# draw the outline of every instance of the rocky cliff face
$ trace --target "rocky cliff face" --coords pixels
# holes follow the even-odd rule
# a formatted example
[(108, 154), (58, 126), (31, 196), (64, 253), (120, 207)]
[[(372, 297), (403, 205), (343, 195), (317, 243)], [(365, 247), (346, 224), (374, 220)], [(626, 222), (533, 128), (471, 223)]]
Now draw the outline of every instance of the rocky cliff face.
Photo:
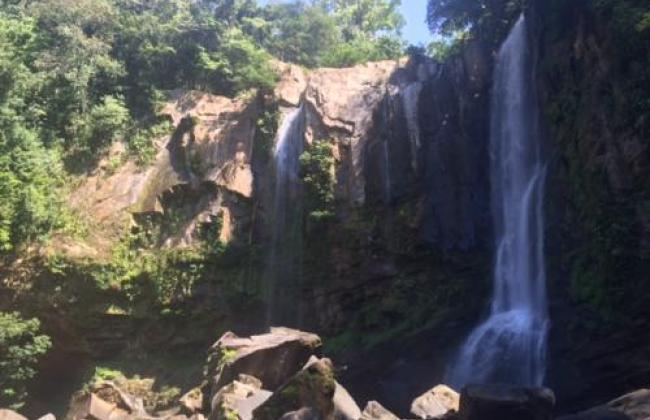
[(648, 321), (647, 289), (642, 280), (648, 277), (648, 178), (649, 174), (648, 109), (636, 96), (648, 90), (647, 77), (642, 76), (640, 68), (648, 63), (647, 35), (637, 31), (633, 22), (626, 22), (622, 9), (631, 5), (544, 1), (533, 1), (529, 12), (536, 22), (539, 51), (539, 90), (545, 111), (547, 148), (551, 158), (547, 213), (549, 217), (547, 252), (551, 271), (552, 349), (549, 382), (558, 392), (560, 405), (574, 407), (608, 399), (613, 394), (627, 392), (650, 381), (650, 368), (645, 357), (650, 346), (642, 327)]
[[(275, 181), (272, 158), (276, 133), (283, 117), (301, 105), (305, 110), (305, 151), (325, 142), (332, 148), (333, 217), (315, 226), (305, 216), (296, 223), (303, 237), (300, 282), (293, 284), (296, 309), (305, 314), (300, 325), (334, 338), (330, 347), (344, 360), (352, 360), (381, 345), (381, 356), (347, 374), (349, 382), (364, 395), (369, 376), (384, 383), (381, 391), (390, 406), (405, 405), (414, 395), (435, 385), (444, 367), (444, 353), (457, 339), (452, 327), (477, 318), (489, 280), (487, 159), (487, 103), (492, 53), (477, 44), (443, 66), (423, 58), (408, 61), (372, 63), (347, 69), (321, 69), (307, 72), (295, 66), (278, 64), (281, 77), (275, 92), (231, 99), (200, 92), (173, 92), (161, 113), (174, 124), (172, 135), (158, 139), (158, 153), (152, 165), (141, 167), (130, 161), (116, 168), (111, 164), (121, 151), (117, 145), (93, 173), (82, 180), (69, 199), (72, 207), (90, 227), (85, 237), (55, 237), (37, 256), (19, 261), (8, 277), (30, 279), (24, 293), (16, 291), (10, 296), (37, 314), (50, 311), (44, 323), (56, 340), (53, 360), (117, 360), (136, 348), (159, 354), (168, 338), (177, 343), (203, 345), (205, 326), (255, 331), (264, 325), (264, 291), (273, 221), (272, 201)], [(429, 339), (443, 325), (447, 326), (437, 339), (440, 352), (428, 347), (407, 355), (394, 339), (415, 344)], [(415, 373), (403, 396), (392, 391), (398, 375)], [(384, 362), (405, 356), (409, 358), (409, 369), (386, 368)], [(155, 311), (170, 307), (187, 315), (162, 319)], [(226, 249), (217, 260), (209, 260), (210, 244)], [(46, 368), (46, 381), (56, 380), (59, 370)], [(196, 252), (208, 252), (208, 260), (197, 259)], [(170, 296), (161, 308), (160, 293)], [(140, 337), (136, 346), (131, 339), (135, 333)]]

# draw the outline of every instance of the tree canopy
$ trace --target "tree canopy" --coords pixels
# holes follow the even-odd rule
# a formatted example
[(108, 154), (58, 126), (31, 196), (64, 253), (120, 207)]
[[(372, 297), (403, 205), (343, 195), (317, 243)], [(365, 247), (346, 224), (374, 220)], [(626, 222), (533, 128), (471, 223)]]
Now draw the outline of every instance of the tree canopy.
[(156, 118), (156, 109), (166, 91), (180, 88), (198, 89), (231, 96), (250, 89), (268, 90), (273, 87), (277, 77), (271, 64), (273, 58), (306, 66), (347, 66), (366, 61), (399, 57), (405, 47), (399, 32), (405, 23), (398, 11), (399, 0), (311, 0), (261, 6), (254, 0), (53, 0), (3, 0), (0, 7), (0, 254), (12, 253), (23, 243), (46, 238), (55, 229), (75, 229), (73, 218), (65, 208), (63, 191), (71, 176), (91, 169), (114, 140), (124, 140), (129, 153), (140, 163), (146, 163), (155, 155), (152, 137), (162, 135), (170, 128)]

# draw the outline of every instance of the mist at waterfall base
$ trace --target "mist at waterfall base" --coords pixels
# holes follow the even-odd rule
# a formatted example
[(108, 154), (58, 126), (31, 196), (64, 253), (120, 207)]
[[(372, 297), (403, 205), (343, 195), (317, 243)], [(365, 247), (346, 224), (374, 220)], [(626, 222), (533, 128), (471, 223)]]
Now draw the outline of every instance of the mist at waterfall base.
[(495, 69), (491, 105), (490, 150), (490, 169), (493, 219), (496, 245), (493, 275), (494, 288), (490, 316), (470, 334), (447, 373), (447, 382), (458, 389), (468, 384), (497, 383), (526, 386), (542, 385), (544, 378), (548, 320), (546, 296), (546, 278), (543, 245), (543, 195), (545, 179), (545, 167), (542, 157), (538, 124), (538, 112), (533, 87), (534, 70), (528, 48), (526, 22), (522, 15), (499, 51)]
[(272, 206), (271, 243), (265, 278), (267, 309), (267, 326), (277, 326), (300, 327), (302, 316), (299, 297), (301, 276), (302, 218), (300, 167), (300, 157), (304, 148), (305, 116), (304, 107), (300, 106), (286, 114), (276, 136), (273, 154), (275, 185)]

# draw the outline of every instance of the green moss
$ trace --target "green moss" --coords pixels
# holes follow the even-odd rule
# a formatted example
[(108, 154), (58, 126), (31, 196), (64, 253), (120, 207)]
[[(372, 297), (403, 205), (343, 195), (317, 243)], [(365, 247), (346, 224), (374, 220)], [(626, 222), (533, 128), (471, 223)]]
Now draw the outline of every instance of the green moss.
[(274, 143), (275, 137), (279, 127), (280, 113), (277, 102), (273, 102), (265, 107), (265, 108), (257, 118), (255, 126), (256, 128), (254, 140), (254, 151), (253, 151), (255, 158), (263, 162), (267, 161), (271, 155)]

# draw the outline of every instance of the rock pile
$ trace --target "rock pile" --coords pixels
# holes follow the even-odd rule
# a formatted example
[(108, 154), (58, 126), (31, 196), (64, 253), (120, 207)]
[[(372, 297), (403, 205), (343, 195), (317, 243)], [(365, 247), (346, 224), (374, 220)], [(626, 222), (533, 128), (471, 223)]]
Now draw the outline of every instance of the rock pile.
[[(363, 411), (343, 386), (336, 381), (334, 363), (321, 355), (321, 340), (317, 335), (285, 328), (272, 328), (268, 333), (249, 337), (240, 337), (231, 332), (224, 334), (210, 349), (203, 383), (179, 398), (171, 409), (159, 410), (160, 404), (152, 403), (152, 380), (142, 379), (127, 381), (100, 381), (73, 396), (66, 418), (72, 420), (362, 420), (399, 420), (399, 417), (375, 401), (369, 401)], [(552, 420), (555, 398), (551, 390), (543, 388), (520, 388), (501, 385), (476, 385), (465, 387), (460, 394), (445, 385), (438, 385), (414, 400), (411, 406), (411, 414), (413, 419), (463, 420)], [(650, 390), (640, 390), (617, 399), (606, 405), (572, 416), (562, 417), (557, 420), (650, 420)], [(0, 420), (27, 420), (22, 416), (9, 410), (0, 410)], [(50, 414), (38, 420), (56, 420)]]

